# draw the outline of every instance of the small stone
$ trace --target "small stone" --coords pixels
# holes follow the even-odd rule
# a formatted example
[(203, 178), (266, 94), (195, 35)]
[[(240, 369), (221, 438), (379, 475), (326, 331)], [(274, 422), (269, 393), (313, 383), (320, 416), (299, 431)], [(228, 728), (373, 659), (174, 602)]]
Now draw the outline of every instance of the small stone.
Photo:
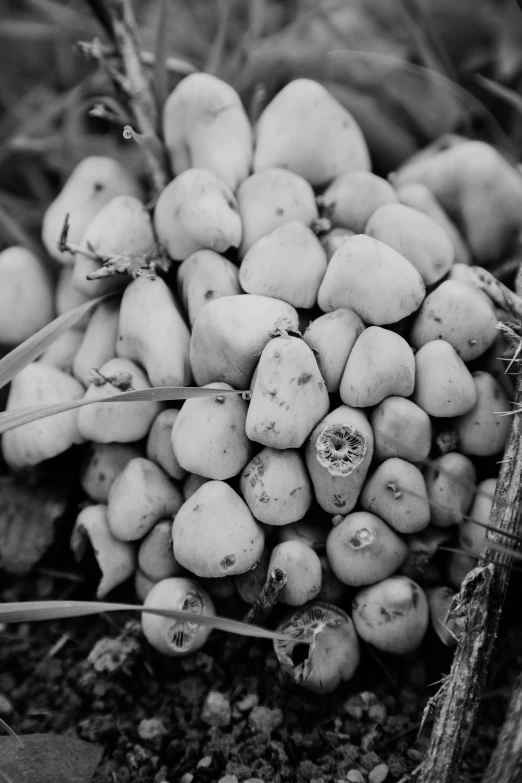
[(283, 721), (283, 716), (282, 712), (279, 708), (271, 709), (265, 706), (256, 706), (251, 712), (249, 716), (249, 721), (253, 728), (257, 731), (265, 733), (269, 735), (281, 725)]
[(413, 748), (411, 748), (407, 750), (407, 755), (410, 759), (411, 760), (416, 763), (420, 763), (421, 762), (423, 757), (421, 753)]
[(357, 720), (361, 720), (364, 713), (364, 705), (360, 696), (352, 696), (344, 703), (343, 708), (346, 713), (350, 715), (353, 719)]
[(359, 758), (360, 754), (360, 748), (357, 746), (348, 742), (343, 742), (339, 749), (342, 755), (345, 766), (350, 766), (356, 764)]
[(368, 772), (376, 766), (382, 762), (378, 755), (374, 752), (369, 752), (360, 756), (359, 762), (362, 768), (367, 772)]
[(207, 768), (211, 766), (212, 762), (212, 757), (210, 756), (206, 756), (204, 757), (198, 761), (197, 766), (198, 769), (203, 768)]
[(368, 708), (375, 705), (379, 702), (378, 698), (374, 692), (364, 691), (359, 694), (362, 701), (365, 707)]
[(199, 652), (194, 655), (187, 656), (181, 660), (180, 664), (184, 672), (188, 673), (197, 672), (210, 673), (214, 665), (214, 659), (210, 656), (203, 652)]
[(246, 780), (245, 779), (244, 783), (264, 783), (264, 781), (262, 779), (258, 778), (250, 778)]
[(382, 704), (375, 704), (369, 708), (368, 715), (370, 719), (379, 725), (383, 725), (386, 721), (387, 713), (385, 706)]
[(364, 734), (361, 738), (361, 748), (365, 753), (372, 750), (379, 735), (377, 728), (373, 726), (372, 730)]
[(359, 770), (353, 769), (347, 773), (347, 780), (350, 783), (365, 783), (365, 778)]
[(226, 774), (225, 776), (219, 779), (219, 783), (239, 783), (238, 778), (234, 775)]
[(182, 775), (180, 779), (180, 783), (192, 783), (194, 776), (191, 772), (187, 772)]
[(280, 666), (279, 662), (275, 653), (269, 653), (266, 658), (265, 667), (266, 671), (270, 673), (274, 673), (280, 670)]
[(150, 755), (147, 750), (137, 743), (132, 750), (126, 754), (127, 762), (130, 768), (135, 770), (142, 766), (145, 762), (149, 760)]
[(408, 767), (407, 763), (403, 757), (396, 753), (392, 753), (387, 759), (388, 765), (390, 772), (394, 778), (400, 778), (406, 774)]
[(121, 635), (115, 638), (104, 637), (95, 644), (88, 656), (87, 660), (98, 673), (112, 673), (120, 669), (135, 659), (140, 651), (140, 643), (134, 634), (133, 626), (127, 623)]
[(258, 705), (259, 701), (258, 695), (254, 693), (247, 693), (241, 700), (237, 702), (235, 706), (242, 712), (249, 711)]
[(210, 726), (216, 726), (223, 727), (229, 725), (231, 721), (231, 708), (229, 698), (223, 694), (217, 691), (210, 691), (207, 696), (204, 703), (201, 715), (201, 719)]
[(388, 775), (389, 769), (386, 764), (383, 763), (378, 765), (370, 772), (368, 777), (369, 783), (383, 783), (386, 779)]
[(13, 711), (13, 707), (10, 701), (4, 696), (0, 693), (0, 715), (9, 716)]
[(168, 769), (166, 765), (162, 765), (158, 771), (154, 778), (154, 783), (168, 783), (167, 777), (168, 775)]
[(161, 720), (157, 718), (153, 718), (149, 719), (145, 719), (141, 721), (138, 727), (138, 734), (141, 740), (148, 740), (152, 741), (161, 739), (167, 732)]

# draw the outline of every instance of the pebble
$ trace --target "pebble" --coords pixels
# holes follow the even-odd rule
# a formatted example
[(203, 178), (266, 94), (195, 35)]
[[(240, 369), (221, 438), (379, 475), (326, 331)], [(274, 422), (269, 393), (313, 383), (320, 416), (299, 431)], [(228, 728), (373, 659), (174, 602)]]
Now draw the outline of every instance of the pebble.
[(210, 673), (214, 666), (214, 658), (202, 652), (197, 652), (199, 653), (182, 658), (180, 664), (185, 673), (197, 672)]
[(369, 708), (368, 715), (371, 720), (376, 722), (378, 725), (382, 725), (385, 723), (387, 716), (387, 712), (385, 706), (382, 704), (375, 704)]
[(152, 718), (150, 719), (143, 719), (138, 726), (138, 734), (141, 740), (154, 740), (161, 739), (167, 732), (167, 731), (161, 720), (157, 718)]
[(259, 701), (259, 696), (254, 693), (249, 693), (236, 703), (236, 707), (242, 712), (249, 711), (258, 705)]
[(225, 776), (219, 779), (219, 783), (239, 783), (238, 778), (234, 775), (226, 774)]
[(382, 762), (378, 755), (374, 752), (371, 751), (360, 756), (359, 762), (361, 766), (365, 771), (369, 771)]
[(264, 781), (262, 779), (258, 778), (250, 778), (246, 780), (245, 779), (244, 783), (264, 783)]
[(378, 698), (375, 693), (367, 691), (363, 691), (359, 695), (366, 708), (369, 708), (379, 703)]
[(343, 708), (346, 713), (351, 717), (356, 720), (361, 720), (365, 710), (360, 696), (352, 696), (343, 704)]
[(417, 750), (413, 748), (411, 748), (407, 750), (407, 755), (413, 762), (418, 763), (422, 761), (423, 755)]
[(387, 765), (383, 763), (378, 765), (370, 772), (368, 777), (369, 783), (383, 783), (386, 779), (388, 775), (389, 769)]
[(353, 769), (347, 773), (347, 780), (350, 783), (365, 783), (365, 778), (359, 770)]
[(249, 716), (249, 721), (253, 728), (257, 731), (265, 733), (269, 735), (281, 725), (283, 721), (283, 716), (282, 712), (279, 708), (271, 709), (265, 706), (255, 706), (252, 710)]
[(0, 715), (9, 716), (13, 711), (13, 707), (10, 701), (4, 696), (0, 694)]
[(279, 671), (281, 667), (280, 668), (279, 662), (275, 653), (269, 653), (266, 658), (265, 667), (266, 671), (270, 673), (274, 673)]
[(131, 658), (139, 653), (140, 649), (140, 644), (136, 639), (131, 637), (123, 638), (114, 638), (104, 637), (95, 644), (88, 656), (87, 660), (98, 673), (111, 673), (116, 671), (126, 664)]
[(197, 765), (197, 769), (206, 768), (210, 767), (212, 763), (212, 757), (210, 756), (206, 756), (204, 757), (198, 761)]
[(201, 714), (201, 718), (207, 725), (223, 727), (229, 725), (231, 721), (231, 708), (229, 698), (223, 694), (217, 691), (210, 691), (205, 700)]
[(194, 776), (191, 772), (187, 772), (182, 775), (180, 779), (180, 783), (192, 783)]

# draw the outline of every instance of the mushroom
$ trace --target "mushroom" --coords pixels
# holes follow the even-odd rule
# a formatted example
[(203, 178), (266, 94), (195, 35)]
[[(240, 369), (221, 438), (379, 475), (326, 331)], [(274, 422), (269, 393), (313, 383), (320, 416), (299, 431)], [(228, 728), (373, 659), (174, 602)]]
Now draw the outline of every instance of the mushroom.
[(162, 468), (168, 475), (177, 480), (183, 479), (186, 474), (185, 469), (181, 467), (174, 453), (172, 445), (172, 429), (180, 411), (174, 408), (170, 408), (160, 412), (152, 424), (148, 437), (146, 447), (146, 454), (148, 459), (154, 462)]
[(108, 501), (108, 519), (111, 530), (116, 537), (124, 541), (142, 539), (154, 526), (159, 521), (176, 513), (182, 504), (181, 492), (164, 472), (157, 465), (143, 458), (136, 458), (129, 462), (111, 486)]
[(340, 683), (351, 679), (359, 663), (360, 657), (359, 644), (352, 620), (342, 609), (327, 603), (315, 602), (299, 609), (280, 624), (277, 630), (291, 638), (274, 641), (274, 650), (283, 670), (289, 674), (296, 683), (315, 693), (330, 693), (336, 690)]
[(326, 552), (333, 572), (342, 583), (355, 587), (370, 584), (389, 577), (402, 565), (408, 554), (408, 546), (400, 536), (378, 517), (371, 513), (362, 511), (349, 514), (329, 532), (326, 544)]
[[(161, 653), (171, 657), (181, 657), (197, 651), (203, 646), (211, 632), (211, 627), (201, 625), (191, 620), (183, 621), (143, 612), (141, 621), (143, 633), (150, 644)], [(216, 616), (212, 600), (206, 591), (194, 580), (181, 577), (174, 577), (158, 581), (145, 596), (144, 607), (181, 611), (210, 616)]]
[(78, 562), (84, 557), (87, 549), (87, 542), (91, 544), (96, 560), (101, 572), (101, 578), (97, 590), (97, 598), (102, 599), (115, 587), (123, 582), (131, 576), (135, 570), (136, 560), (134, 545), (121, 541), (114, 537), (109, 528), (107, 517), (107, 506), (101, 504), (85, 507), (78, 516), (71, 537), (71, 548)]
[(279, 544), (273, 549), (270, 559), (268, 569), (269, 574), (274, 568), (282, 569), (287, 577), (287, 583), (280, 595), (280, 603), (292, 606), (301, 606), (317, 597), (321, 589), (322, 581), (322, 571), (319, 557), (313, 549), (300, 541), (294, 540)]
[(263, 552), (265, 536), (263, 531), (240, 496), (226, 482), (213, 480), (205, 483), (181, 506), (174, 520), (172, 533), (174, 556), (177, 562), (197, 576), (204, 577), (219, 577), (244, 573), (255, 565)]
[(163, 519), (158, 522), (141, 541), (138, 552), (138, 566), (142, 574), (154, 582), (171, 577), (183, 575), (185, 570), (175, 561), (172, 546), (172, 519)]
[(98, 503), (107, 503), (110, 489), (116, 478), (130, 461), (141, 456), (139, 449), (133, 444), (107, 443), (108, 444), (92, 443), (85, 461), (82, 466), (80, 479), (82, 488), (92, 501)]
[(429, 619), (428, 601), (422, 589), (412, 580), (403, 576), (393, 576), (363, 589), (358, 592), (353, 602), (353, 619), (357, 633), (365, 641), (382, 651), (399, 655), (405, 655), (415, 651), (419, 646), (427, 630)]
[(242, 495), (256, 519), (269, 525), (284, 526), (302, 519), (311, 506), (312, 500), (312, 492), (311, 483), (301, 455), (297, 449), (277, 449), (266, 446), (245, 466), (240, 475), (239, 486)]

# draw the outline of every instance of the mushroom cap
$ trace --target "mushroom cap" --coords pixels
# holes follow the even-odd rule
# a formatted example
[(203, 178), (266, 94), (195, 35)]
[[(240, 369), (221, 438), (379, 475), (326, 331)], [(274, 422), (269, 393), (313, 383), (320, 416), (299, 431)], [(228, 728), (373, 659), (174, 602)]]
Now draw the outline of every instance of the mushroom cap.
[(263, 530), (251, 513), (246, 504), (234, 490), (223, 481), (214, 480), (205, 483), (184, 503), (177, 513), (173, 525), (172, 538), (176, 561), (193, 573), (201, 577), (220, 577), (243, 573), (254, 567), (263, 552), (265, 537)]

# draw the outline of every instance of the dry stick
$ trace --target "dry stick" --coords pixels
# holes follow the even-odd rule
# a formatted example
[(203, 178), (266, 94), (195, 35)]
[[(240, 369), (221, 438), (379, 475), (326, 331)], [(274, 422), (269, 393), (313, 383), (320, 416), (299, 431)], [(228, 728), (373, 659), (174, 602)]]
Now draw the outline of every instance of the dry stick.
[(244, 619), (245, 622), (258, 625), (264, 623), (279, 600), (281, 594), (287, 583), (287, 576), (284, 570), (277, 568), (273, 568), (269, 574), (267, 580), (254, 604), (248, 612)]
[[(104, 5), (106, 13), (110, 18), (119, 67), (116, 67), (111, 56), (107, 56), (100, 41), (81, 45), (84, 52), (99, 61), (114, 82), (118, 90), (124, 94), (140, 134), (157, 141), (157, 108), (153, 93), (141, 59), (138, 28), (130, 0), (108, 0)], [(142, 145), (153, 194), (156, 198), (169, 182), (168, 173), (153, 149), (149, 149), (147, 145)]]
[(506, 717), (498, 739), (497, 744), (481, 783), (514, 783), (519, 775), (522, 762), (522, 673), (519, 673), (508, 708)]
[[(507, 711), (506, 717), (498, 739), (497, 744), (483, 778), (482, 783), (496, 783), (501, 780), (507, 783), (514, 783), (519, 775), (522, 756), (522, 674), (519, 673)], [(522, 293), (522, 263), (518, 270), (515, 281), (515, 292), (519, 297)]]
[[(469, 739), (486, 680), (488, 666), (493, 650), (509, 578), (509, 568), (496, 568), (494, 564), (510, 565), (512, 559), (507, 552), (498, 553), (489, 545), (494, 542), (507, 545), (506, 538), (501, 534), (488, 530), (485, 544), (479, 564), (465, 579), (452, 605), (452, 613), (465, 623), (455, 654), (451, 669), (435, 699), (435, 720), (426, 757), (422, 763), (410, 776), (406, 776), (401, 782), (412, 781), (419, 783), (451, 783), (460, 767), (464, 750)], [(506, 533), (520, 535), (522, 531), (522, 416), (515, 415), (501, 466), (490, 517), (491, 524)], [(517, 379), (516, 403), (522, 406), (522, 372)]]
[[(287, 576), (284, 570), (277, 568), (273, 568), (269, 573), (266, 581), (256, 600), (244, 618), (244, 621), (251, 624), (262, 625), (271, 613), (278, 602), (280, 598), (281, 594), (287, 583)], [(223, 658), (225, 662), (229, 661), (244, 649), (248, 639), (238, 637), (229, 637), (226, 642)]]

